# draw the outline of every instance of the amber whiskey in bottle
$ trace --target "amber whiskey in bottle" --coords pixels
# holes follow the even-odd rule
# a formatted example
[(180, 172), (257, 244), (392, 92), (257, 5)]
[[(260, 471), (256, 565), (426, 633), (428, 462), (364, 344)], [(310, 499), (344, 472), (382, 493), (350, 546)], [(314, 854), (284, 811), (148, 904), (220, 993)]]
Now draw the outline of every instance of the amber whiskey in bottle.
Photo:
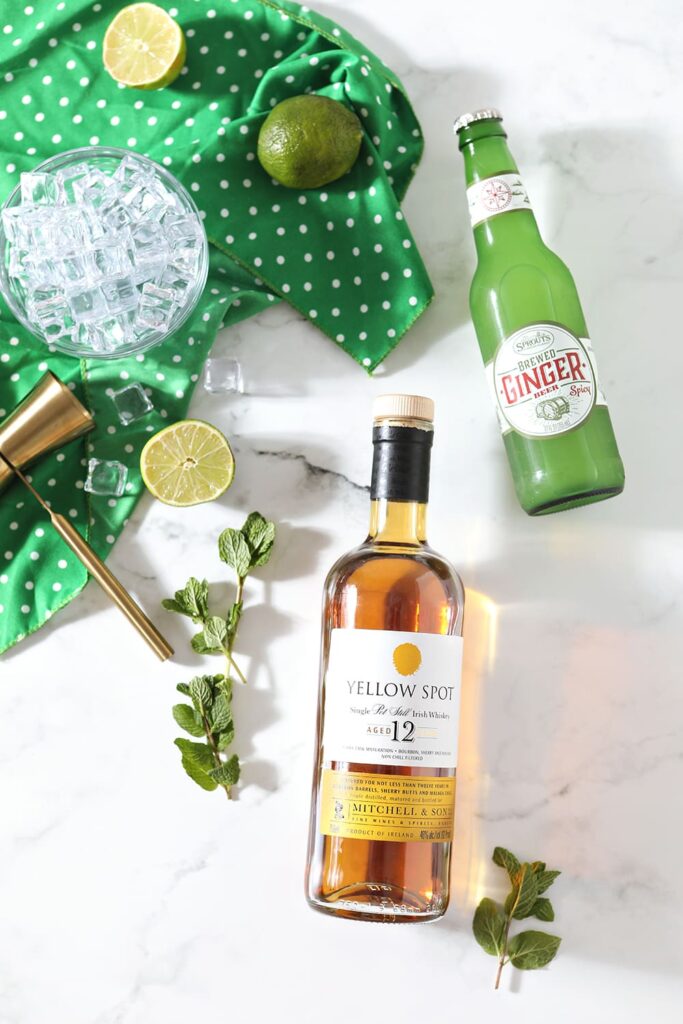
[(326, 913), (359, 920), (394, 922), (433, 921), (444, 914), (449, 899), (449, 870), (453, 830), (464, 593), (461, 581), (450, 564), (427, 545), (426, 524), (434, 407), (431, 399), (408, 395), (383, 395), (375, 401), (370, 526), (368, 539), (333, 565), (324, 589), (318, 727), (305, 892), (311, 907)]

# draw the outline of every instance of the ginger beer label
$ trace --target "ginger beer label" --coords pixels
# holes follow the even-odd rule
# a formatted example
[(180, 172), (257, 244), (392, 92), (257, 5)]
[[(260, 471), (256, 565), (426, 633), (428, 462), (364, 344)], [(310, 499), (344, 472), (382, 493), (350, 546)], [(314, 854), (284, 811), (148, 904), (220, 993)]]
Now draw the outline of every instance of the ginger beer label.
[(585, 421), (596, 404), (605, 404), (605, 398), (599, 389), (596, 364), (589, 339), (578, 338), (566, 328), (557, 324), (544, 322), (532, 324), (513, 333), (501, 343), (493, 359), (486, 367), (487, 377), (494, 397), (502, 433), (512, 430), (529, 437), (550, 437), (575, 429)]
[(524, 209), (531, 210), (531, 205), (527, 192), (518, 173), (504, 173), (476, 182), (467, 188), (467, 196), (471, 223), (473, 227), (492, 217), (515, 210)]
[(452, 840), (456, 779), (452, 777), (371, 774), (323, 769), (321, 785), (320, 816), (320, 834), (345, 838), (400, 842), (420, 841), (435, 842)]
[(380, 765), (433, 768), (455, 768), (457, 760), (458, 724), (462, 647), (462, 637), (410, 632), (338, 628), (332, 630), (325, 684), (323, 747), (324, 760)]

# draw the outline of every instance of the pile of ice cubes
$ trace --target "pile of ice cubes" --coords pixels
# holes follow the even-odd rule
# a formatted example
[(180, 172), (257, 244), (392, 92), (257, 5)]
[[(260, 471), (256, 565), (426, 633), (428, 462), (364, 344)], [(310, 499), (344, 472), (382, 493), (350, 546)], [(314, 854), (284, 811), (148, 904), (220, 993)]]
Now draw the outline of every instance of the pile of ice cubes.
[(201, 271), (205, 234), (199, 217), (164, 182), (152, 163), (130, 155), (106, 162), (107, 170), (88, 160), (54, 171), (21, 174), (21, 204), (2, 209), (2, 222), (9, 246), (5, 258), (13, 292), (22, 296), (27, 318), (47, 342), (91, 355), (122, 355), (166, 334), (179, 310), (187, 306)]

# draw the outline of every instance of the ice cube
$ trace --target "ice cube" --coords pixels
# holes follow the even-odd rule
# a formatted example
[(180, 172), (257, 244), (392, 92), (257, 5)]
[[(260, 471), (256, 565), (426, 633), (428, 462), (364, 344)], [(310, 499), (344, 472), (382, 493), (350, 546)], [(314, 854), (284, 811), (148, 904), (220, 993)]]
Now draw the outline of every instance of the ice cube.
[(77, 323), (71, 331), (71, 337), (74, 344), (85, 353), (89, 352), (99, 355), (115, 351), (116, 343), (111, 337), (105, 322), (101, 319)]
[(88, 463), (88, 473), (84, 486), (84, 490), (94, 495), (119, 497), (124, 494), (128, 471), (126, 465), (114, 460), (102, 460), (95, 458), (91, 458)]
[(62, 294), (54, 289), (46, 288), (29, 293), (28, 302), (28, 309), (30, 317), (37, 322), (42, 332), (47, 339), (53, 339), (61, 336), (70, 330), (72, 323), (70, 312)]
[(22, 249), (13, 244), (10, 248), (8, 266), (9, 275), (14, 278), (28, 278), (31, 272), (30, 255), (28, 250)]
[(41, 172), (23, 172), (20, 178), (21, 199), (22, 205), (31, 204), (44, 204), (55, 205), (59, 199), (59, 182), (54, 174)]
[(68, 293), (67, 299), (75, 323), (81, 323), (101, 317), (107, 312), (105, 298), (99, 286), (87, 282)]
[(128, 253), (127, 235), (123, 234), (118, 236), (107, 235), (93, 249), (92, 256), (95, 272), (102, 277), (111, 277), (126, 273), (132, 268), (132, 261)]
[(155, 408), (140, 383), (133, 383), (112, 393), (112, 400), (116, 409), (120, 422), (125, 426), (149, 414)]
[(138, 304), (140, 295), (132, 277), (128, 276), (120, 276), (101, 280), (100, 286), (104, 299), (107, 313), (116, 313), (135, 308)]
[(94, 261), (91, 253), (86, 250), (65, 255), (60, 261), (53, 260), (63, 282), (70, 287), (75, 284), (88, 281), (95, 273)]
[(162, 288), (172, 291), (175, 299), (179, 305), (183, 305), (185, 301), (189, 290), (194, 283), (194, 275), (188, 272), (186, 268), (172, 262), (165, 265), (162, 271), (155, 282)]
[(142, 294), (138, 308), (138, 314), (137, 319), (140, 324), (161, 331), (167, 331), (177, 307), (174, 297), (174, 293), (169, 289), (162, 288), (146, 282), (142, 289)]
[(163, 221), (163, 229), (170, 243), (177, 243), (197, 239), (199, 235), (195, 217), (192, 217), (179, 215), (174, 212), (167, 215)]
[(133, 219), (130, 212), (123, 204), (119, 195), (112, 197), (111, 202), (101, 206), (99, 210), (101, 214), (103, 225), (107, 232), (115, 232), (126, 228), (130, 226)]
[(90, 173), (91, 168), (87, 163), (83, 162), (59, 170), (56, 174), (59, 190), (59, 195), (61, 203), (70, 203), (74, 201), (74, 184), (83, 177)]
[(208, 359), (205, 364), (203, 386), (206, 391), (213, 393), (243, 393), (244, 388), (243, 377), (240, 363), (236, 359), (222, 356)]
[[(60, 271), (60, 261), (54, 257), (37, 255), (33, 252), (28, 252), (24, 261), (24, 271), (29, 289), (41, 287), (48, 284), (57, 285), (63, 280)], [(12, 262), (22, 251), (12, 246), (10, 254), (10, 273), (12, 273)]]
[(166, 261), (161, 258), (156, 260), (137, 264), (133, 269), (132, 276), (137, 286), (141, 286), (147, 283), (153, 283), (160, 284), (160, 278), (164, 271), (166, 266)]
[(96, 210), (88, 206), (82, 206), (78, 208), (79, 215), (78, 220), (85, 244), (90, 244), (97, 245), (108, 233), (99, 210)]
[(134, 265), (151, 262), (159, 262), (168, 259), (168, 245), (163, 235), (156, 224), (151, 224), (142, 222), (133, 225), (131, 232), (133, 246), (132, 250)]
[(141, 170), (139, 162), (130, 155), (126, 155), (121, 161), (114, 173), (113, 178), (122, 185), (126, 186), (140, 177)]
[(2, 210), (2, 221), (4, 230), (8, 240), (12, 244), (24, 249), (30, 249), (32, 241), (32, 228), (37, 216), (40, 221), (39, 207), (31, 205), (26, 205), (6, 208)]
[(114, 194), (118, 194), (119, 189), (110, 176), (105, 174), (97, 168), (92, 168), (86, 174), (78, 178), (73, 184), (74, 199), (77, 204), (88, 204), (96, 209), (104, 205), (108, 205)]
[(130, 213), (132, 218), (139, 223), (145, 222), (157, 225), (164, 213), (166, 208), (163, 202), (155, 192), (144, 184), (136, 184), (123, 194), (121, 201), (123, 205)]

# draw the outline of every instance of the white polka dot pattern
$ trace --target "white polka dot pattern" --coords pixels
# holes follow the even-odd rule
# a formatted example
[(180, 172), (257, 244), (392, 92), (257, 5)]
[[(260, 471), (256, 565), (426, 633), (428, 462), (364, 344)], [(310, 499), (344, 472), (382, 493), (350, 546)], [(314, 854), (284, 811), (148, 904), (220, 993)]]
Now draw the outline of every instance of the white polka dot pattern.
[[(128, 146), (163, 163), (188, 186), (200, 209), (211, 244), (209, 283), (200, 305), (180, 334), (134, 360), (80, 363), (52, 352), (24, 332), (0, 305), (0, 416), (4, 416), (48, 368), (58, 374), (95, 413), (96, 429), (89, 437), (41, 460), (30, 472), (37, 486), (88, 537), (99, 555), (106, 556), (140, 496), (139, 451), (152, 432), (183, 415), (217, 329), (251, 315), (283, 297), (369, 371), (376, 366), (430, 301), (432, 288), (399, 206), (423, 148), (419, 126), (398, 80), (382, 62), (331, 20), (290, 2), (286, 11), (250, 0), (231, 0), (219, 6), (198, 0), (175, 12), (187, 35), (187, 65), (172, 87), (142, 94), (118, 86), (101, 66), (101, 41), (112, 13), (107, 4), (35, 0), (33, 6), (6, 5), (0, 16), (0, 199), (10, 193), (22, 171), (61, 151), (86, 144)], [(44, 515), (14, 486), (0, 497), (0, 652), (40, 626), (85, 586), (86, 574), (53, 531), (44, 528)], [(268, 111), (283, 98), (312, 91), (352, 105), (366, 132), (360, 157), (349, 175), (319, 191), (299, 192), (278, 186), (264, 173), (255, 155), (258, 130)], [(130, 471), (125, 494), (116, 500), (89, 495), (82, 486), (89, 457), (124, 461)], [(150, 415), (123, 428), (108, 393), (130, 380), (141, 381), (155, 405)]]

